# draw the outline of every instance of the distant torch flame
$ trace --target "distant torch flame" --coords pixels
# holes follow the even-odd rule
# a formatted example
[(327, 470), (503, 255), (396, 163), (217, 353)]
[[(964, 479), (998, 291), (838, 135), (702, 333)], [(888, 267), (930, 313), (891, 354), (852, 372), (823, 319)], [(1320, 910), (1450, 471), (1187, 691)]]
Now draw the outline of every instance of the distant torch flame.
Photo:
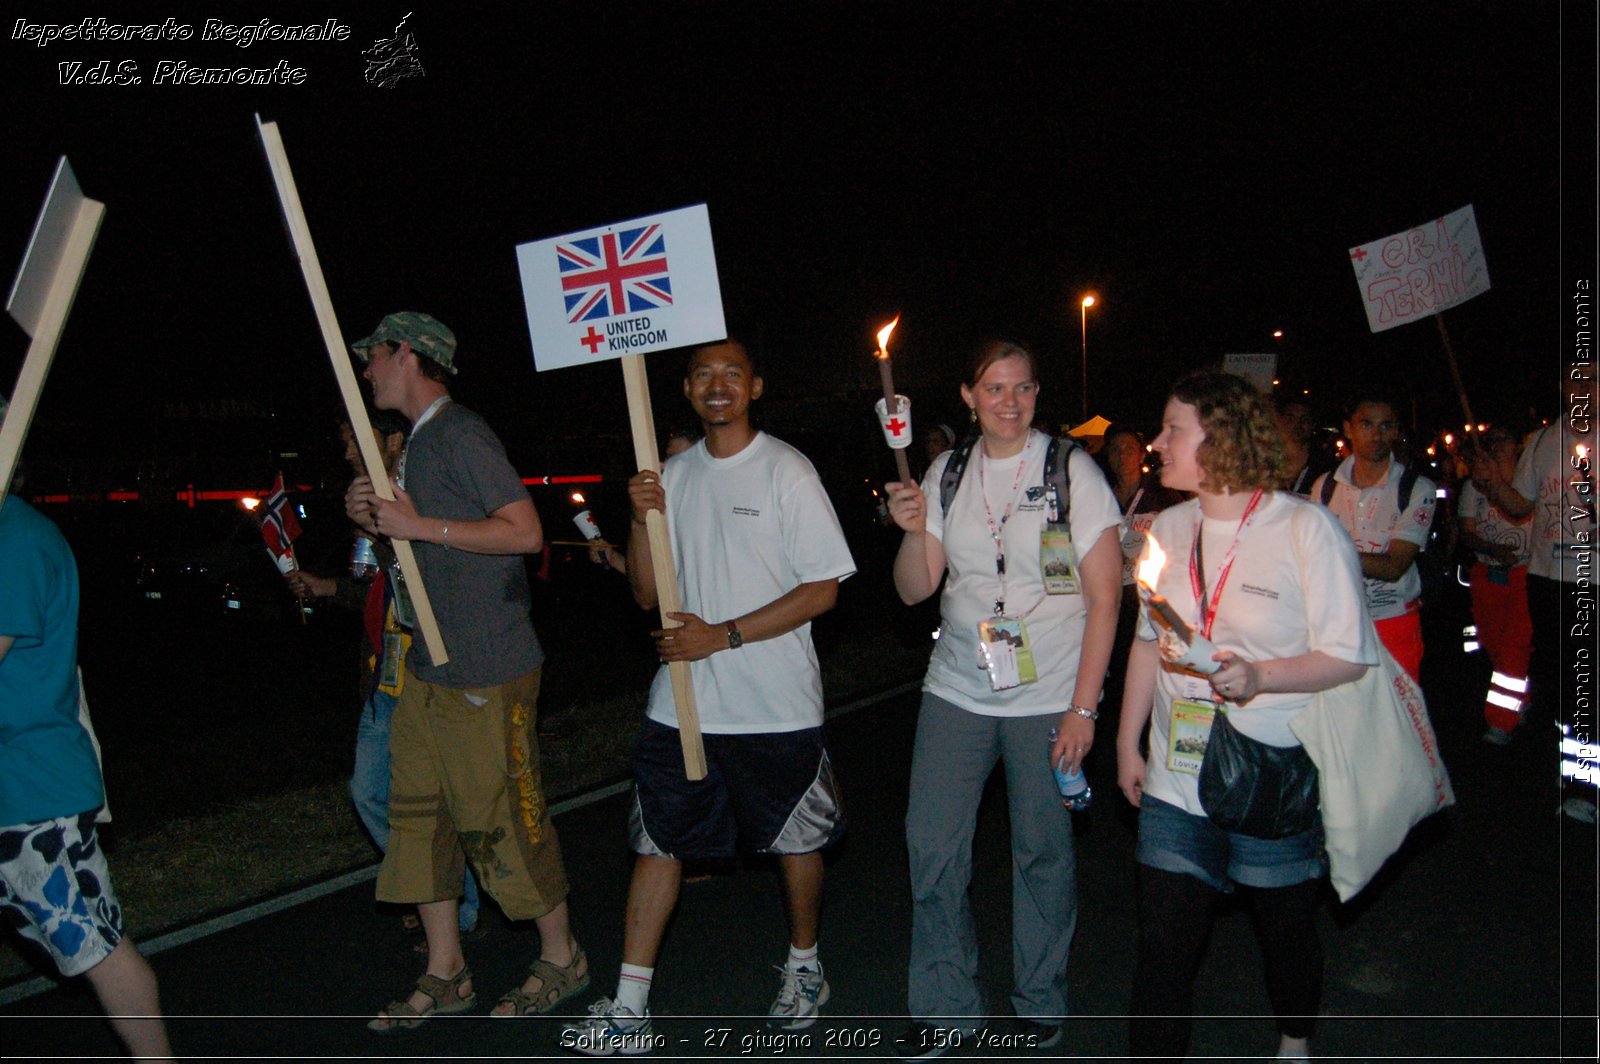
[(1154, 536), (1147, 534), (1146, 540), (1147, 544), (1146, 556), (1137, 566), (1137, 582), (1147, 590), (1153, 593), (1157, 582), (1166, 562), (1165, 554)]
[(247, 496), (241, 498), (239, 501), (240, 506), (248, 511), (253, 511), (261, 505), (261, 499)]
[(876, 357), (883, 359), (888, 359), (887, 347), (888, 339), (899, 323), (899, 315), (895, 319), (882, 328), (877, 332), (878, 348)]
[(1575, 454), (1581, 459), (1587, 459), (1589, 454), (1589, 448), (1582, 443), (1575, 445)]
[(579, 491), (573, 491), (569, 497), (571, 502), (578, 505), (582, 505), (587, 501), (583, 493)]

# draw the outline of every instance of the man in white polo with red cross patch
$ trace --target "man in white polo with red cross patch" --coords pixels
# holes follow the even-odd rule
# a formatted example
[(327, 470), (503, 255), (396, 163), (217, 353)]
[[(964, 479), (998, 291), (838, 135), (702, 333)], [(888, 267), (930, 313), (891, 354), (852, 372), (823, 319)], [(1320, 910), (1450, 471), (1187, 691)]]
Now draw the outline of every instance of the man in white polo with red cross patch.
[(1383, 644), (1414, 680), (1418, 678), (1424, 650), (1420, 619), (1422, 584), (1415, 560), (1426, 545), (1436, 505), (1436, 484), (1410, 471), (1392, 456), (1400, 430), (1394, 404), (1374, 394), (1357, 399), (1343, 425), (1352, 454), (1333, 471), (1317, 479), (1310, 496), (1328, 506), (1351, 536), (1359, 554), (1364, 578), (1366, 603)]

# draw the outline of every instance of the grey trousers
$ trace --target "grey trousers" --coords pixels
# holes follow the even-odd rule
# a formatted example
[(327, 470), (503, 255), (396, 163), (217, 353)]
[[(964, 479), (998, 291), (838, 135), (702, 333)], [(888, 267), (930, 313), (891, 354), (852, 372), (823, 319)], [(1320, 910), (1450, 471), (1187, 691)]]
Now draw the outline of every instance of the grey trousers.
[(978, 955), (969, 891), (975, 823), (984, 785), (998, 759), (1005, 764), (1012, 839), (1013, 1005), (1018, 1016), (1056, 1023), (1066, 1015), (1065, 972), (1078, 912), (1071, 814), (1064, 808), (1048, 763), (1048, 733), (1059, 721), (1059, 713), (1014, 718), (982, 716), (924, 692), (915, 739), (906, 825), (913, 901), (913, 925), (908, 981), (909, 1015), (924, 1023), (973, 1029), (988, 1012), (976, 980)]

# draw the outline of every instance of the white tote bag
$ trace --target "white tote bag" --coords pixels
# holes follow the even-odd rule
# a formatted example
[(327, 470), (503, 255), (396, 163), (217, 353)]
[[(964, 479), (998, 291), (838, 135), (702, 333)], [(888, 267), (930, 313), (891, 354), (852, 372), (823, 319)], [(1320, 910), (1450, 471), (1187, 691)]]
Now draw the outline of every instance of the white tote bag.
[(1420, 688), (1381, 644), (1374, 629), (1370, 634), (1379, 651), (1379, 662), (1358, 680), (1315, 695), (1311, 704), (1289, 723), (1318, 768), (1322, 816), (1333, 884), (1342, 902), (1347, 901), (1367, 885), (1387, 859), (1400, 848), (1412, 826), (1455, 801)]

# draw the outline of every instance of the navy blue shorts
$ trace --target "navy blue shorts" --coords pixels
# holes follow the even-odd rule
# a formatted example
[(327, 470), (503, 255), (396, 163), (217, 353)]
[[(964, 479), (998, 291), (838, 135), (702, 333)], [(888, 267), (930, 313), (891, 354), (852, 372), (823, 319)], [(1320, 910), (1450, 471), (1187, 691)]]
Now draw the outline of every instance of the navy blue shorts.
[(840, 794), (819, 728), (773, 733), (703, 735), (708, 771), (705, 780), (686, 780), (679, 730), (646, 719), (631, 754), (636, 796), (630, 824), (630, 844), (637, 854), (695, 860), (732, 857), (738, 850), (800, 856), (835, 844), (846, 826)]

